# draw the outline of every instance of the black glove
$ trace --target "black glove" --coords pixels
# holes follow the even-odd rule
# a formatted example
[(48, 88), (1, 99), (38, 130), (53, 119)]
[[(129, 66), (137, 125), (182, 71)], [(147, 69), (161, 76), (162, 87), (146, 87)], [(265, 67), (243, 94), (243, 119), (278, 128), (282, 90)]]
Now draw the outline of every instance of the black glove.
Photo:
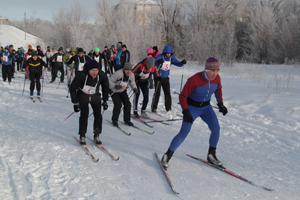
[(157, 79), (159, 81), (161, 81), (161, 76), (158, 76)]
[(136, 80), (135, 78), (136, 82), (140, 80), (141, 78), (141, 76), (136, 76)]
[(115, 85), (115, 89), (119, 90), (123, 87), (121, 85)]
[(228, 112), (227, 108), (224, 106), (222, 102), (217, 104), (219, 108), (219, 112), (223, 113), (223, 116), (225, 116)]
[(104, 110), (107, 110), (108, 109), (108, 105), (106, 101), (105, 100), (102, 104)]
[(189, 110), (190, 109), (185, 109), (182, 111), (183, 115), (183, 119), (185, 122), (192, 123), (194, 120)]
[(74, 106), (74, 111), (77, 112), (78, 112), (82, 109), (81, 108), (79, 104), (76, 105), (75, 103), (74, 105), (73, 108)]
[(133, 91), (136, 93), (138, 93), (138, 88), (134, 88)]
[(186, 60), (182, 60), (181, 62), (184, 66), (187, 62)]
[(164, 59), (161, 59), (157, 60), (158, 65), (159, 64), (162, 64), (164, 61)]

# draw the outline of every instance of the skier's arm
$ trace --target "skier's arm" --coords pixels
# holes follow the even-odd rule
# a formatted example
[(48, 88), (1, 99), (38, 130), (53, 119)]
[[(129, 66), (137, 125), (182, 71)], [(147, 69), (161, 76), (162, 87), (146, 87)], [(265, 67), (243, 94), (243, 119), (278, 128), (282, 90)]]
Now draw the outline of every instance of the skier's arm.
[(103, 100), (105, 103), (108, 99), (109, 89), (109, 83), (108, 78), (106, 74), (104, 72), (100, 71), (100, 73), (101, 77), (100, 77), (102, 81), (101, 84), (102, 90)]

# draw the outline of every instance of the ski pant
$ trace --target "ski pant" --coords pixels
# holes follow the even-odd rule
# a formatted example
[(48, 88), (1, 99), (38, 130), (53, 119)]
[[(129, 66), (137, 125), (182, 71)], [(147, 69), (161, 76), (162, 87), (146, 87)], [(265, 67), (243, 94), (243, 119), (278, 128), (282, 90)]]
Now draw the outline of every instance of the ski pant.
[(113, 74), (113, 71), (116, 72), (116, 65), (115, 61), (111, 61), (110, 64), (111, 73)]
[(131, 104), (128, 97), (127, 92), (125, 89), (123, 92), (119, 93), (113, 93), (113, 95), (111, 97), (113, 101), (114, 105), (112, 119), (112, 121), (118, 121), (119, 115), (121, 111), (122, 105), (123, 103), (124, 107), (123, 111), (124, 115), (124, 121), (126, 122), (130, 121), (130, 116)]
[(73, 68), (67, 67), (67, 83), (68, 87), (69, 87), (75, 76), (75, 69)]
[(136, 110), (137, 110), (139, 97), (140, 95), (140, 91), (141, 89), (143, 94), (144, 100), (143, 98), (142, 109), (140, 110), (146, 110), (147, 105), (149, 100), (149, 95), (148, 80), (142, 82), (140, 81), (139, 80), (136, 84), (138, 89), (138, 91), (134, 96), (133, 105), (133, 109)]
[(80, 106), (81, 108), (79, 120), (79, 135), (85, 135), (87, 131), (88, 122), (89, 110), (89, 105), (90, 103), (93, 110), (94, 120), (93, 130), (95, 135), (99, 135), (102, 131), (102, 124), (101, 105), (101, 95), (102, 94), (98, 93), (91, 95), (86, 94), (81, 91), (80, 90), (77, 94), (79, 101)]
[(35, 82), (36, 84), (36, 88), (38, 92), (39, 92), (41, 88), (40, 79), (40, 72), (31, 72), (30, 70), (29, 77), (31, 82), (30, 85), (30, 91), (33, 92), (35, 88)]
[(14, 77), (15, 69), (15, 61), (12, 61), (11, 70), (11, 76)]
[(166, 111), (172, 110), (171, 109), (172, 101), (170, 93), (170, 86), (169, 77), (165, 77), (167, 78), (161, 78), (161, 80), (159, 81), (155, 81), (155, 90), (156, 90), (152, 100), (152, 104), (151, 109), (152, 111), (157, 109), (158, 104), (160, 96), (161, 91), (161, 87), (162, 87), (164, 92), (165, 98), (165, 107)]
[(21, 71), (22, 64), (21, 66), (22, 63), (22, 60), (17, 60), (17, 71)]
[[(212, 147), (217, 147), (217, 144), (219, 140), (220, 132), (220, 128), (218, 120), (216, 115), (211, 105), (210, 105), (203, 107), (196, 107), (189, 105), (188, 106), (189, 110), (194, 120), (195, 121), (198, 116), (207, 124), (211, 132), (211, 134), (209, 140), (209, 145)], [(174, 137), (169, 147), (170, 151), (176, 151), (176, 150), (186, 138), (190, 131), (192, 126), (192, 123), (187, 123), (189, 122), (182, 121), (182, 125), (180, 130), (178, 134)]]
[(11, 82), (11, 76), (12, 78), (11, 69), (11, 65), (4, 65), (3, 63), (2, 68), (2, 75), (3, 81), (6, 81), (6, 77), (8, 76), (8, 82)]
[(62, 72), (61, 73), (61, 77), (60, 78), (62, 83), (64, 80), (64, 68), (63, 64), (62, 66), (57, 66), (54, 64), (52, 68), (52, 81), (56, 81), (55, 80), (57, 76), (58, 71)]

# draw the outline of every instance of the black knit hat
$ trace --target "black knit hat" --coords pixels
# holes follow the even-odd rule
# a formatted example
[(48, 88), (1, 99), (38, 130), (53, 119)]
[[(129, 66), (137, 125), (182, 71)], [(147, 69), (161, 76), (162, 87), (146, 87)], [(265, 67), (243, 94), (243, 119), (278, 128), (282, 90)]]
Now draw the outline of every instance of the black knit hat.
[(32, 58), (34, 56), (38, 56), (38, 55), (37, 51), (33, 51), (35, 52), (32, 52)]
[(78, 54), (81, 53), (85, 52), (84, 51), (82, 48), (78, 48)]
[(63, 48), (61, 47), (57, 50), (59, 51), (63, 51)]
[(92, 69), (97, 68), (99, 70), (100, 70), (100, 66), (98, 62), (94, 60), (90, 60), (85, 64), (85, 68), (88, 72), (89, 71)]
[(152, 49), (156, 51), (158, 50), (157, 46), (153, 46), (153, 48)]

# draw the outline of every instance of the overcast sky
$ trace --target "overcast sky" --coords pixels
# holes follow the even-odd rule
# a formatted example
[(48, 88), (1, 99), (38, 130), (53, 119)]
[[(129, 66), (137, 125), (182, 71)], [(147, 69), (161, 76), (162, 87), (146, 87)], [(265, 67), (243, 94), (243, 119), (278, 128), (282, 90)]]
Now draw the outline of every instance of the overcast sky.
[[(30, 18), (31, 16), (35, 18), (39, 18), (43, 20), (47, 20), (52, 21), (52, 13), (57, 13), (61, 7), (70, 7), (75, 0), (0, 0), (0, 14), (3, 18), (7, 18), (11, 21), (16, 20), (21, 21), (19, 20), (24, 20), (24, 14), (26, 11), (26, 18)], [(80, 0), (81, 4), (84, 6), (85, 10), (92, 14), (95, 13), (96, 5), (96, 0)], [(90, 19), (92, 21), (96, 20), (91, 16)]]

